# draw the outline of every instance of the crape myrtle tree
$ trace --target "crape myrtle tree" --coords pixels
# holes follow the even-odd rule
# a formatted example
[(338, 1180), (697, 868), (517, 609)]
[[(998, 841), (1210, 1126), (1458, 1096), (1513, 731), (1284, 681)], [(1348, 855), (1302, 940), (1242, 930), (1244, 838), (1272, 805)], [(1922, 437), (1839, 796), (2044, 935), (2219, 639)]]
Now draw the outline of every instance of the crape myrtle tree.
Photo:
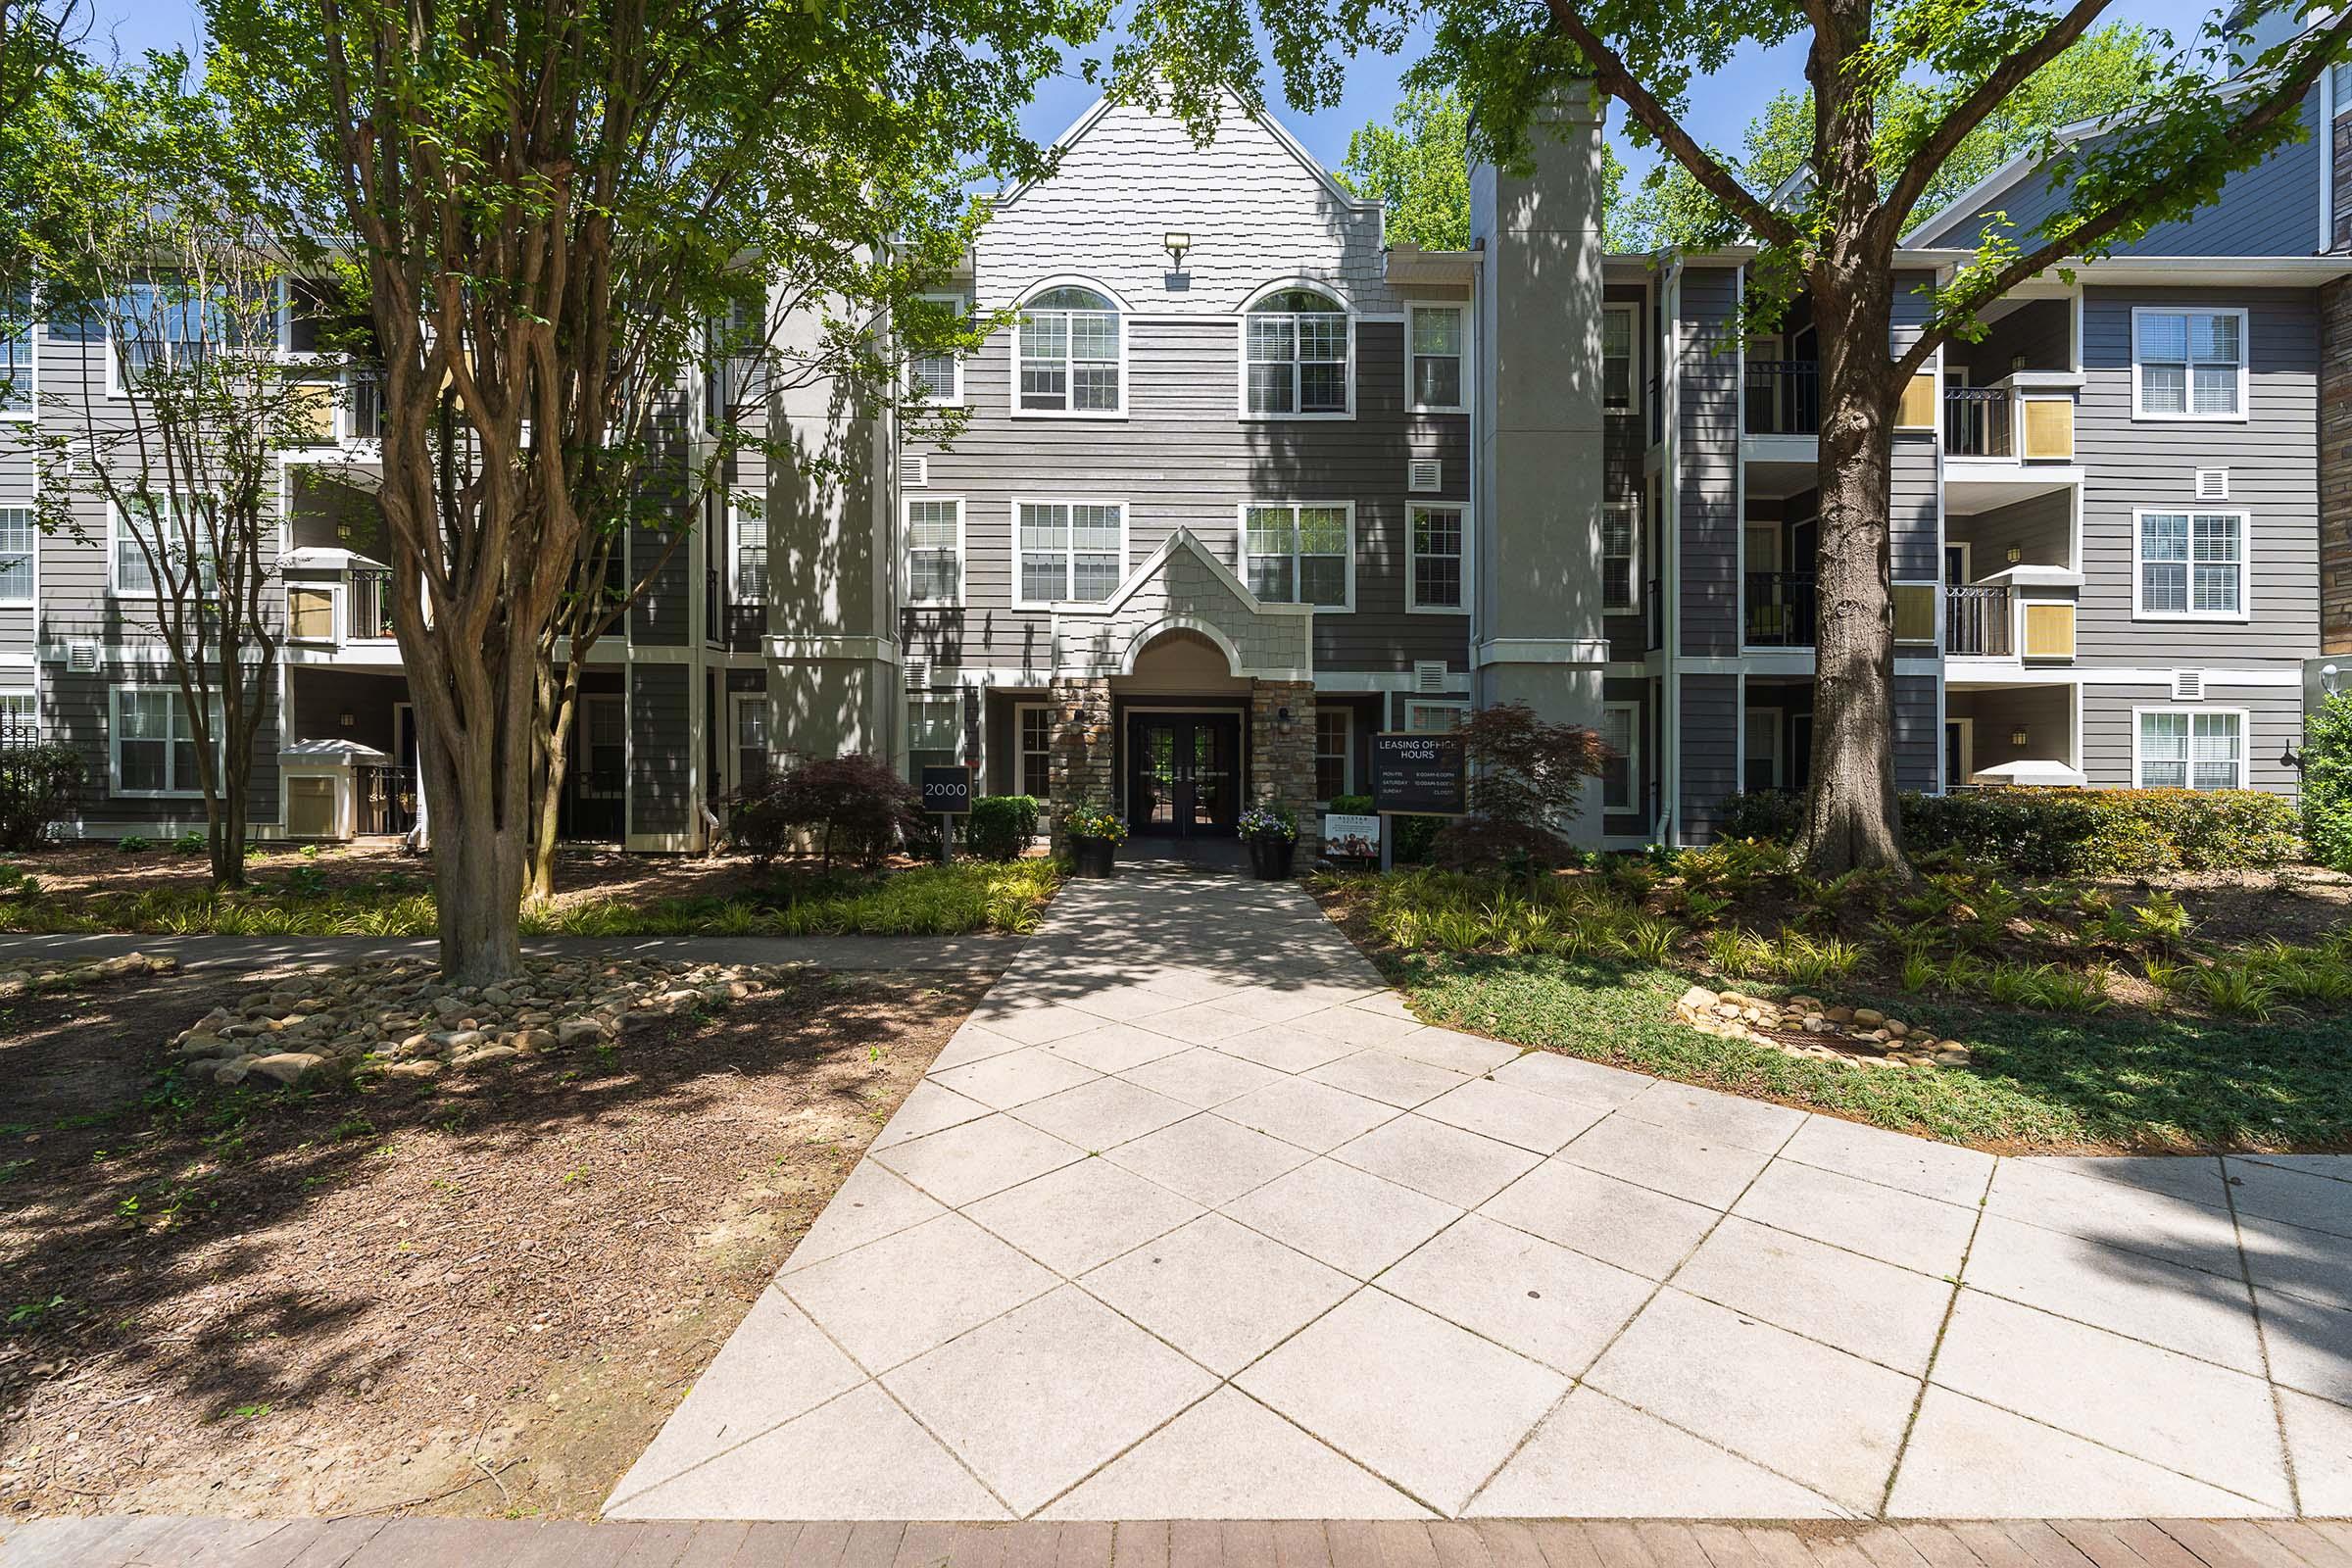
[[(1888, 566), (1889, 473), (1894, 414), (1903, 388), (1947, 340), (1982, 335), (1979, 312), (2024, 282), (2079, 260), (2093, 260), (2216, 198), (2226, 177), (2305, 133), (2299, 104), (2322, 71), (2344, 54), (2352, 9), (2326, 21), (2299, 0), (2256, 1), (2216, 16), (2201, 43), (2166, 53), (2094, 136), (2035, 138), (2048, 161), (2034, 177), (2065, 193), (2052, 212), (2024, 233), (2003, 223), (1952, 241), (1974, 253), (1939, 278), (1918, 331), (1893, 338), (1894, 253), (1954, 153), (2104, 17), (2110, 0), (2054, 5), (2026, 0), (1759, 0), (1733, 7), (1709, 0), (1256, 0), (1256, 20), (1292, 103), (1315, 110), (1337, 102), (1348, 50), (1397, 47), (1425, 25), (1434, 41), (1407, 83), (1455, 86), (1478, 109), (1470, 124), (1473, 155), (1523, 168), (1537, 108), (1585, 83), (1621, 107), (1629, 134), (1677, 163), (1757, 251), (1746, 290), (1747, 326), (1767, 327), (1797, 293), (1810, 294), (1820, 358), (1818, 620), (1814, 748), (1799, 854), (1816, 876), (1869, 865), (1907, 874), (1896, 810), (1891, 729), (1893, 644)], [(1692, 90), (1740, 52), (1804, 40), (1810, 114), (1800, 135), (1807, 182), (1779, 202), (1688, 128)], [(1264, 75), (1251, 29), (1234, 12), (1250, 0), (1142, 0), (1116, 62), (1139, 93), (1163, 92), (1200, 130), (1214, 124), (1221, 82), (1247, 105), (1262, 100)], [(2316, 26), (2259, 50), (2255, 31), (2309, 11)]]
[(829, 305), (817, 355), (888, 379), (867, 328), (962, 249), (974, 220), (966, 180), (1036, 176), (1049, 161), (1018, 129), (1016, 111), (1060, 59), (1057, 42), (1091, 40), (1102, 22), (1099, 0), (207, 0), (217, 73), (245, 114), (312, 149), (318, 167), (309, 225), (346, 246), (383, 359), (382, 512), (393, 563), (393, 619), (419, 725), (419, 771), (430, 817), (443, 976), (452, 985), (482, 985), (518, 969), (518, 919), (543, 741), (542, 641), (576, 581), (591, 533), (619, 526), (656, 449), (647, 415), (694, 359), (703, 327), (753, 289), (764, 301), (785, 281)]
[(113, 605), (130, 631), (161, 642), (170, 676), (168, 690), (124, 695), (113, 718), (126, 789), (201, 792), (215, 887), (242, 886), (256, 743), (273, 715), (284, 603), (279, 565), (281, 453), (314, 445), (334, 418), (337, 368), (317, 358), (295, 361), (277, 351), (284, 261), (272, 243), (254, 150), (240, 145), (214, 100), (189, 83), (187, 59), (173, 52), (121, 71), (81, 70), (42, 147), (47, 211), (24, 236), (51, 330), (106, 346), (106, 370), (42, 391), (38, 420), (23, 428), (39, 471), (35, 513), (40, 531), (100, 540), (108, 548)]

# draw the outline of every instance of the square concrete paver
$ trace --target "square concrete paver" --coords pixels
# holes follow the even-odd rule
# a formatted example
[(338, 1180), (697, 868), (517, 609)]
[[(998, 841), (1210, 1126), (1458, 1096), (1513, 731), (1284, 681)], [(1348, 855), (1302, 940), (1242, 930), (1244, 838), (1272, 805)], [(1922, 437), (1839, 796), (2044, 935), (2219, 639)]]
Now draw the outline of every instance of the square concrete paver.
[[(1012, 965), (900, 1108), (609, 1503), (613, 1514), (662, 1519), (1410, 1518), (1423, 1511), (1493, 1516), (2211, 1515), (2352, 1509), (2352, 1159), (2327, 1156), (2003, 1159), (1423, 1024), (1297, 887), (1129, 869), (1116, 881), (1067, 885)], [(1672, 1534), (1625, 1534), (1666, 1568), (1700, 1568)], [(1391, 1568), (1445, 1568), (1446, 1535)], [(1983, 1568), (2032, 1568), (2002, 1533)], [(1867, 1568), (1869, 1536), (1815, 1568)]]
[(1360, 1293), (1239, 1376), (1238, 1385), (1307, 1431), (1440, 1511), (1456, 1512), (1570, 1386), (1567, 1378), (1374, 1289)]

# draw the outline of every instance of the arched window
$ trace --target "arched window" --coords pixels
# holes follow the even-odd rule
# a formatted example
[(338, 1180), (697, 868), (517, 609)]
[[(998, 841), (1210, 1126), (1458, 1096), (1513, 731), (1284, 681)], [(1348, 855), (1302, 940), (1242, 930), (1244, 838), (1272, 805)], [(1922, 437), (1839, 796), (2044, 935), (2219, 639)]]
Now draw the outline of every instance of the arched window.
[(1018, 384), (1017, 411), (1026, 413), (1117, 414), (1123, 412), (1121, 322), (1117, 307), (1102, 294), (1082, 287), (1060, 286), (1040, 293), (1023, 307), (1017, 328)]
[(1294, 288), (1271, 293), (1250, 307), (1245, 318), (1245, 412), (1257, 416), (1345, 415), (1350, 410), (1349, 321), (1345, 310), (1329, 296), (1311, 289)]

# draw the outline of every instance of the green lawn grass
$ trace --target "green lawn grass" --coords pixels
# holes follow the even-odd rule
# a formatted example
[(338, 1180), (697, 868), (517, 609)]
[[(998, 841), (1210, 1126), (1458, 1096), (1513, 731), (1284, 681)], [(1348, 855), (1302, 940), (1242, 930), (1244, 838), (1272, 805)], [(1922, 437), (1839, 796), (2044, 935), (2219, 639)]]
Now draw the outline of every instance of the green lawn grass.
[[(1690, 977), (1636, 962), (1543, 954), (1494, 955), (1412, 952), (1387, 956), (1393, 972), (1425, 1021), (1903, 1131), (1999, 1151), (2352, 1150), (2352, 1023), (2340, 1016), (2251, 1022), (2122, 1009), (2086, 1016), (2013, 1010), (1860, 988), (1840, 988), (1839, 1000), (1865, 1004), (1968, 1044), (1970, 1067), (1895, 1068), (1817, 1060), (1700, 1033), (1670, 1021), (1669, 1011)], [(1786, 987), (1742, 985), (1757, 994), (1786, 995)]]

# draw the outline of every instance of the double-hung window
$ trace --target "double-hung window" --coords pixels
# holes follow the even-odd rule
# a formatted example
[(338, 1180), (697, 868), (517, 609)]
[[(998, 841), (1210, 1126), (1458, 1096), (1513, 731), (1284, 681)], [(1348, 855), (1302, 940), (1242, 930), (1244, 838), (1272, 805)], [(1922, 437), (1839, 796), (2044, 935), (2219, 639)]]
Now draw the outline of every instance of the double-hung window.
[(764, 605), (767, 595), (767, 539), (765, 520), (756, 498), (732, 495), (728, 498), (730, 603), (745, 605)]
[(768, 772), (769, 745), (769, 700), (763, 695), (737, 692), (733, 696), (733, 742), (736, 789), (742, 790), (754, 789), (764, 783)]
[(1125, 574), (1125, 503), (1016, 501), (1014, 521), (1017, 608), (1043, 609), (1057, 601), (1101, 601), (1108, 599)]
[(962, 602), (963, 535), (961, 501), (953, 499), (908, 499), (905, 502), (907, 597), (910, 604), (954, 606)]
[(1325, 803), (1348, 793), (1351, 754), (1350, 712), (1347, 708), (1319, 707), (1316, 713), (1315, 748), (1315, 799)]
[(2143, 710), (2136, 712), (2135, 783), (2141, 788), (2214, 790), (2245, 788), (2245, 714), (2237, 710)]
[(1411, 389), (1414, 409), (1424, 412), (1458, 412), (1463, 409), (1464, 312), (1461, 306), (1410, 306)]
[(1630, 703), (1610, 703), (1603, 706), (1598, 735), (1610, 753), (1602, 771), (1602, 802), (1605, 811), (1629, 812), (1641, 809), (1637, 794), (1640, 777), (1640, 705)]
[(22, 285), (0, 285), (0, 419), (31, 419), (36, 414), (36, 373), (34, 350), (34, 307), (30, 288)]
[(1641, 552), (1640, 524), (1641, 505), (1638, 499), (1630, 498), (1604, 503), (1601, 521), (1601, 576), (1603, 611), (1609, 613), (1636, 613), (1641, 610), (1640, 585)]
[(1244, 413), (1250, 416), (1347, 416), (1351, 408), (1350, 331), (1348, 314), (1332, 298), (1311, 289), (1289, 289), (1269, 295), (1244, 314), (1245, 379)]
[(2132, 314), (2134, 411), (2141, 418), (2240, 419), (2246, 417), (2247, 353), (2247, 314), (2243, 309), (2186, 310), (2136, 308)]
[(1124, 413), (1122, 323), (1113, 302), (1093, 290), (1064, 286), (1044, 291), (1023, 307), (1015, 328), (1017, 374), (1015, 413), (1116, 416)]
[[(962, 402), (961, 356), (952, 350), (913, 354), (908, 357), (908, 377), (910, 394), (917, 400), (930, 405), (953, 406)], [(964, 301), (957, 295), (922, 295), (919, 302), (934, 317), (942, 320), (961, 318)]]
[(1465, 609), (1465, 511), (1462, 506), (1415, 504), (1409, 508), (1410, 600), (1408, 608), (1415, 611), (1460, 611)]
[(2142, 513), (2137, 514), (2137, 569), (2135, 613), (2143, 617), (2241, 619), (2247, 615), (2246, 554), (2247, 517), (2241, 513)]
[(1638, 307), (1629, 303), (1604, 306), (1602, 313), (1602, 405), (1606, 412), (1631, 414), (1640, 411), (1639, 357), (1637, 339)]
[(1016, 713), (1019, 780), (1018, 791), (1041, 802), (1050, 800), (1053, 728), (1050, 710), (1042, 705), (1019, 705)]
[[(133, 516), (112, 510), (114, 589), (119, 597), (159, 598), (153, 564), (162, 563), (172, 597), (191, 591), (209, 596), (216, 588), (215, 561), (203, 547), (207, 524), (195, 497), (177, 494), (152, 498), (135, 508)], [(193, 554), (197, 567), (191, 575), (187, 564)]]
[[(112, 690), (113, 793), (122, 796), (196, 795), (202, 788), (195, 728), (181, 693), (170, 688), (116, 687)], [(218, 759), (222, 726), (218, 697), (209, 702), (210, 731)]]
[(113, 325), (122, 335), (114, 345), (113, 371), (118, 383), (134, 382), (154, 370), (175, 370), (200, 362), (206, 357), (237, 346), (238, 326), (227, 298), (218, 289), (207, 290), (176, 280), (142, 280), (129, 284), (111, 312)]
[(0, 609), (30, 607), (33, 602), (37, 541), (32, 509), (25, 507), (0, 507)]
[(963, 733), (961, 697), (951, 692), (909, 697), (907, 707), (909, 751), (918, 757), (935, 760), (941, 765), (952, 763), (958, 754)]
[(1468, 705), (1457, 701), (1424, 701), (1408, 700), (1404, 705), (1404, 730), (1409, 733), (1446, 733), (1459, 729), (1466, 716)]
[(1305, 604), (1334, 609), (1352, 609), (1352, 509), (1351, 505), (1277, 504), (1243, 507), (1244, 578), (1252, 593), (1263, 602)]

